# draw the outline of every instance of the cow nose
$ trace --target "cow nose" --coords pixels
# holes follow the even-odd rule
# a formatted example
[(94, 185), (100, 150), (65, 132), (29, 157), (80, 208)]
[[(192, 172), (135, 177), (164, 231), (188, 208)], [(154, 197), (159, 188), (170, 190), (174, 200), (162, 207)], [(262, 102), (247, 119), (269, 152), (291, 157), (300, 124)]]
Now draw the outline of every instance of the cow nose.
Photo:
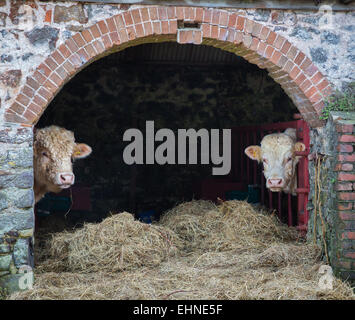
[(70, 173), (60, 173), (59, 176), (59, 180), (60, 184), (73, 184), (74, 180), (74, 174)]
[(268, 183), (270, 187), (279, 187), (283, 185), (283, 179), (268, 179)]

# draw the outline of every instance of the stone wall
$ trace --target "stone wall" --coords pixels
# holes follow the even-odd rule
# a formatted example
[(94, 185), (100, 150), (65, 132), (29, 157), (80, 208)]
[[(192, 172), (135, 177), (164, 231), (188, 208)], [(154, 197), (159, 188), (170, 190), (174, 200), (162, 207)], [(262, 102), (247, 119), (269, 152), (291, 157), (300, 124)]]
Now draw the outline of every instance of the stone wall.
[(31, 250), (33, 245), (32, 240), (34, 224), (34, 217), (33, 208), (34, 200), (32, 186), (33, 188), (33, 174), (32, 165), (33, 161), (32, 144), (33, 136), (31, 127), (18, 125), (0, 124), (0, 287), (5, 287), (11, 290), (18, 289), (18, 269), (23, 265), (33, 266), (33, 256)]

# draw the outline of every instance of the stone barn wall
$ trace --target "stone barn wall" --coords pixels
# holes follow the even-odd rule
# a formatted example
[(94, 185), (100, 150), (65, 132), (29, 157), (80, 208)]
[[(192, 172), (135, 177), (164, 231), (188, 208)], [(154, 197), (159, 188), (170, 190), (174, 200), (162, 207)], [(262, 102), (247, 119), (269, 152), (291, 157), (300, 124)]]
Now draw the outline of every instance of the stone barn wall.
[[(62, 1), (28, 1), (12, 0), (0, 0), (0, 189), (0, 286), (17, 287), (18, 266), (31, 264), (30, 242), (33, 231), (33, 207), (31, 157), (32, 129), (50, 102), (68, 80), (92, 62), (106, 55), (138, 44), (167, 41), (176, 41), (181, 44), (187, 43), (211, 45), (237, 54), (268, 72), (290, 97), (304, 118), (312, 128), (319, 128), (325, 125), (319, 118), (326, 98), (336, 88), (341, 89), (353, 80), (355, 55), (354, 38), (354, 11), (333, 11), (332, 16), (332, 27), (320, 28), (320, 23), (323, 18), (322, 12), (293, 9), (289, 10), (223, 8), (127, 5), (104, 5)], [(337, 190), (338, 213), (344, 224), (334, 224), (339, 229), (334, 244), (344, 246), (333, 260), (342, 264), (343, 275), (354, 278), (354, 248), (353, 243), (355, 228), (353, 223), (354, 195), (353, 190)], [(343, 138), (341, 134), (339, 146), (339, 159), (347, 159), (338, 174), (339, 188), (353, 188), (355, 174), (347, 172), (351, 164), (349, 159), (353, 156), (353, 138)], [(342, 126), (339, 132), (351, 137), (350, 127)]]

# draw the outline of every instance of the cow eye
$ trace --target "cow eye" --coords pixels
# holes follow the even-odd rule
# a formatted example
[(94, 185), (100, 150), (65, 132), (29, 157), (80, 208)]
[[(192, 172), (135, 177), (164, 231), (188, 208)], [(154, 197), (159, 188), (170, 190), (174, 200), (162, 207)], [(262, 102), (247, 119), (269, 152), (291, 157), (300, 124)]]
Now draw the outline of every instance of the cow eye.
[(42, 156), (47, 157), (48, 157), (48, 154), (46, 152), (42, 152)]
[(292, 161), (292, 157), (288, 157), (287, 159), (287, 163), (288, 162)]
[(264, 158), (263, 161), (266, 165), (268, 163), (267, 159)]

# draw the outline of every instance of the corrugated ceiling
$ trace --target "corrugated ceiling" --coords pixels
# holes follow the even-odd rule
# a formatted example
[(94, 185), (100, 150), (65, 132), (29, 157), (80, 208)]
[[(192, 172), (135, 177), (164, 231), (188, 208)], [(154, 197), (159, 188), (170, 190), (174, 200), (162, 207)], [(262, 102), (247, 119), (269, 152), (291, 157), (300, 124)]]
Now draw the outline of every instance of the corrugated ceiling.
[(183, 45), (172, 42), (164, 42), (166, 43), (145, 44), (129, 48), (111, 55), (107, 58), (120, 62), (152, 63), (197, 64), (239, 64), (242, 58), (234, 54), (210, 46), (187, 44)]

